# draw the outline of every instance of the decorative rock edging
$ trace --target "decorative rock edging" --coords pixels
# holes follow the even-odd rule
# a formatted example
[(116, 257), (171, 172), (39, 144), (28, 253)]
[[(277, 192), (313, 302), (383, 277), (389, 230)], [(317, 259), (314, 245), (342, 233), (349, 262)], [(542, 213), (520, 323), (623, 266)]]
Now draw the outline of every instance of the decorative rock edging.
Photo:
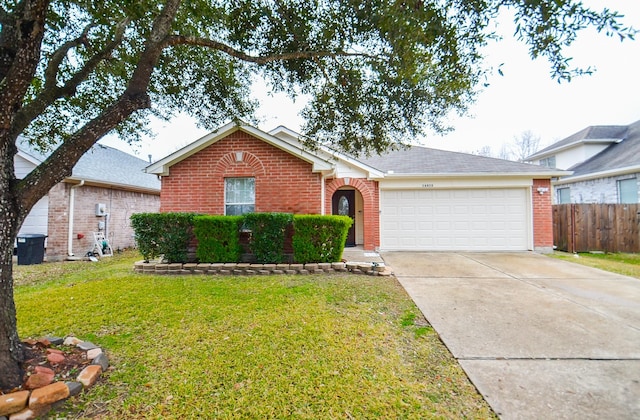
[(233, 263), (164, 263), (139, 261), (134, 264), (134, 271), (139, 273), (152, 274), (185, 275), (193, 274), (222, 275), (265, 275), (286, 274), (290, 275), (301, 274), (321, 274), (344, 273), (389, 276), (393, 273), (382, 264), (373, 262), (354, 262), (291, 264), (267, 264)]
[[(108, 358), (101, 348), (90, 342), (83, 341), (70, 335), (64, 339), (56, 337), (48, 337), (37, 341), (42, 344), (75, 346), (85, 352), (87, 360), (91, 360), (91, 364), (85, 367), (78, 375), (75, 381), (62, 381), (50, 383), (53, 379), (53, 374), (48, 368), (36, 369), (36, 373), (30, 377), (30, 379), (37, 375), (50, 376), (48, 383), (31, 390), (21, 390), (16, 392), (0, 395), (0, 420), (32, 420), (44, 415), (56, 406), (63, 403), (67, 398), (77, 395), (85, 388), (91, 387), (98, 379), (102, 372), (106, 370), (109, 366)], [(47, 359), (53, 354), (59, 354), (55, 349), (49, 349)]]

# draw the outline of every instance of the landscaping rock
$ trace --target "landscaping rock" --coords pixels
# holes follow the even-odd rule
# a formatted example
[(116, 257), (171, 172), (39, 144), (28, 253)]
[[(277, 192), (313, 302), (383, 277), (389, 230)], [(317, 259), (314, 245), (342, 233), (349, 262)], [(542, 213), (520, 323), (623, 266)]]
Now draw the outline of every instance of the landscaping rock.
[(89, 365), (78, 375), (77, 380), (79, 382), (85, 387), (90, 387), (96, 382), (100, 375), (102, 371), (102, 367), (99, 365)]
[(29, 391), (20, 391), (9, 394), (4, 395), (0, 395), (0, 416), (4, 416), (21, 411), (26, 407), (30, 393)]
[(87, 341), (82, 341), (84, 342), (77, 343), (76, 346), (82, 350), (87, 351), (89, 350), (98, 348), (99, 347), (92, 343)]
[(73, 336), (69, 336), (65, 338), (63, 344), (69, 346), (74, 346), (83, 341)]
[(25, 384), (25, 389), (35, 389), (44, 387), (52, 383), (54, 379), (54, 373), (35, 373), (28, 378)]
[(50, 406), (46, 406), (37, 411), (27, 408), (19, 412), (10, 415), (8, 420), (31, 420), (36, 419), (48, 412), (50, 410)]
[(36, 341), (44, 347), (48, 347), (52, 344), (51, 343), (47, 338), (41, 338)]
[(47, 354), (46, 359), (51, 363), (55, 365), (64, 362), (65, 358), (66, 357), (62, 354), (58, 353), (52, 353), (54, 352)]
[(57, 382), (45, 387), (34, 390), (29, 397), (28, 408), (35, 412), (40, 411), (54, 403), (70, 396), (69, 388), (62, 382)]
[(82, 390), (83, 389), (83, 385), (79, 382), (71, 381), (66, 381), (65, 384), (69, 390), (69, 395), (72, 396), (78, 395)]
[(96, 358), (98, 355), (102, 354), (102, 349), (100, 348), (94, 348), (96, 349), (91, 349), (87, 351), (86, 355), (88, 360), (92, 360)]
[(108, 358), (106, 354), (101, 352), (100, 354), (93, 359), (92, 364), (93, 365), (99, 365), (102, 369), (102, 371), (105, 371), (109, 366), (109, 362)]

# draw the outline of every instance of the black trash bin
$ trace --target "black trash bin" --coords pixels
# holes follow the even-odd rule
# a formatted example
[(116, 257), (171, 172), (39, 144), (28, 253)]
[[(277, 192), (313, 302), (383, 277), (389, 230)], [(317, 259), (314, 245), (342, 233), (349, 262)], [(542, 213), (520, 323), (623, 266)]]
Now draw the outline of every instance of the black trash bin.
[(17, 237), (17, 261), (18, 265), (26, 265), (39, 264), (43, 262), (45, 247), (45, 241), (46, 235), (42, 234), (22, 234)]

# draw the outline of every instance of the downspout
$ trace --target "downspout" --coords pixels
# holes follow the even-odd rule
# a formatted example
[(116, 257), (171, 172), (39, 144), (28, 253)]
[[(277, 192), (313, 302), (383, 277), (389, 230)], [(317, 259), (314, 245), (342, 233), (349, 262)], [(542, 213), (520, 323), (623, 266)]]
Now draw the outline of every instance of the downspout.
[(331, 176), (335, 176), (336, 171), (335, 167), (331, 172), (325, 173), (322, 174), (321, 181), (321, 215), (325, 215), (326, 213), (325, 209), (326, 191), (326, 179)]
[(82, 179), (79, 184), (73, 185), (70, 187), (69, 200), (69, 211), (68, 234), (68, 256), (74, 256), (73, 249), (73, 233), (74, 213), (75, 189), (83, 186), (86, 180)]

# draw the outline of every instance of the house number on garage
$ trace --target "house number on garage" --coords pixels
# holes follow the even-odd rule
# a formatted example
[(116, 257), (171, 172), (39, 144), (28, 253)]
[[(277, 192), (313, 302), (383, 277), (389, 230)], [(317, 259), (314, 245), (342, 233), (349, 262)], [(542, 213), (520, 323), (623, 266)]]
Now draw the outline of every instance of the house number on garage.
[(434, 184), (430, 183), (426, 183), (428, 184), (423, 184), (421, 185), (423, 189), (424, 188), (433, 188), (434, 186)]

